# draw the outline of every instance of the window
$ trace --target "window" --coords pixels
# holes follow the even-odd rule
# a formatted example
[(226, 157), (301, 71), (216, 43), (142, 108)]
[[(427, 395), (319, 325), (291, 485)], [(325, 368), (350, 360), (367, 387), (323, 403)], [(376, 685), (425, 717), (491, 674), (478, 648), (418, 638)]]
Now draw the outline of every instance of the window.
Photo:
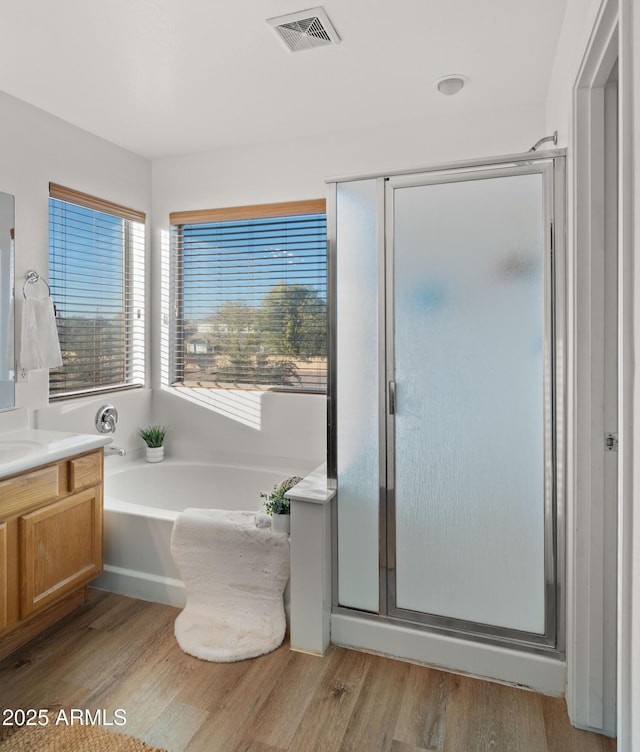
[(172, 214), (172, 310), (175, 314), (170, 382), (175, 386), (255, 388), (318, 392), (326, 390), (326, 217), (324, 200), (291, 203)]
[(50, 397), (57, 398), (127, 387), (144, 385), (144, 286), (145, 214), (50, 183), (49, 216), (49, 274), (52, 298), (55, 303), (63, 366), (50, 371)]

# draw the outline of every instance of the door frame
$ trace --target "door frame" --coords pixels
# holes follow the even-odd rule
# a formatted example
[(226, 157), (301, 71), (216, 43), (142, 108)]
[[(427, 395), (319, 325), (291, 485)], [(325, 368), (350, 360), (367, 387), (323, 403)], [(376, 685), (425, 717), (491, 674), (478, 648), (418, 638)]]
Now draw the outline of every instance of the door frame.
[[(575, 154), (572, 174), (575, 206), (573, 254), (569, 258), (569, 272), (572, 319), (570, 323), (571, 356), (568, 362), (571, 418), (568, 428), (568, 555), (568, 591), (567, 702), (570, 719), (575, 726), (611, 735), (616, 735), (616, 705), (617, 561), (616, 516), (621, 493), (623, 453), (627, 443), (624, 438), (623, 341), (624, 336), (622, 232), (623, 228), (621, 168), (618, 172), (618, 201), (617, 300), (611, 300), (605, 289), (605, 265), (611, 263), (612, 255), (604, 253), (607, 231), (605, 216), (610, 209), (606, 170), (611, 166), (605, 155), (606, 120), (610, 112), (607, 83), (619, 57), (619, 25), (617, 0), (611, 0), (603, 5), (574, 86), (573, 109)], [(605, 485), (605, 435), (606, 430), (603, 403), (607, 351), (604, 345), (605, 312), (609, 317), (612, 305), (616, 308), (619, 322), (617, 363), (618, 369), (618, 426), (619, 442), (616, 500), (607, 504)], [(623, 163), (618, 152), (618, 166)]]

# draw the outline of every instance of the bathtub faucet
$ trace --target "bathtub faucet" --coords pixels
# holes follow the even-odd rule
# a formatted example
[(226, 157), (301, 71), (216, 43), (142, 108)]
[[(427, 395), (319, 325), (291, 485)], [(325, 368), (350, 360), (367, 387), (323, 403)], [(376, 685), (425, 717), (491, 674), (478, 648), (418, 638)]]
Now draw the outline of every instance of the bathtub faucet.
[(104, 446), (105, 456), (115, 455), (120, 456), (125, 456), (127, 451), (123, 448), (111, 445)]

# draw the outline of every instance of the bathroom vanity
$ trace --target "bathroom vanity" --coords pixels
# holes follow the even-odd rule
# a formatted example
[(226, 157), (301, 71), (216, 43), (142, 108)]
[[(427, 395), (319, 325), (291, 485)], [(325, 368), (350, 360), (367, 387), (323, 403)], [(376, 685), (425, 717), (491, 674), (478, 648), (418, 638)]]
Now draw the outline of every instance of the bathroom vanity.
[(0, 659), (54, 623), (86, 600), (88, 583), (102, 572), (103, 564), (103, 444), (107, 442), (103, 437), (78, 435), (32, 429), (0, 436)]

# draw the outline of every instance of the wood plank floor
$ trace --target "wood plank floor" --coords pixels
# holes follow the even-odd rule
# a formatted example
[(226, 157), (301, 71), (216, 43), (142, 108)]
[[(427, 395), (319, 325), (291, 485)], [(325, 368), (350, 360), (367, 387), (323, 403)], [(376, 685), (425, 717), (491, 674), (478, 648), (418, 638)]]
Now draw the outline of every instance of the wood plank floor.
[(171, 752), (278, 752), (284, 750), (299, 752), (434, 752), (613, 752), (616, 748), (615, 740), (571, 728), (563, 700), (333, 646), (324, 658), (291, 652), (286, 644), (267, 656), (234, 664), (207, 663), (181, 653), (173, 636), (173, 622), (179, 610), (93, 590), (88, 604), (0, 663), (0, 708), (103, 710), (109, 720), (118, 707), (126, 711), (126, 725), (118, 729)]

